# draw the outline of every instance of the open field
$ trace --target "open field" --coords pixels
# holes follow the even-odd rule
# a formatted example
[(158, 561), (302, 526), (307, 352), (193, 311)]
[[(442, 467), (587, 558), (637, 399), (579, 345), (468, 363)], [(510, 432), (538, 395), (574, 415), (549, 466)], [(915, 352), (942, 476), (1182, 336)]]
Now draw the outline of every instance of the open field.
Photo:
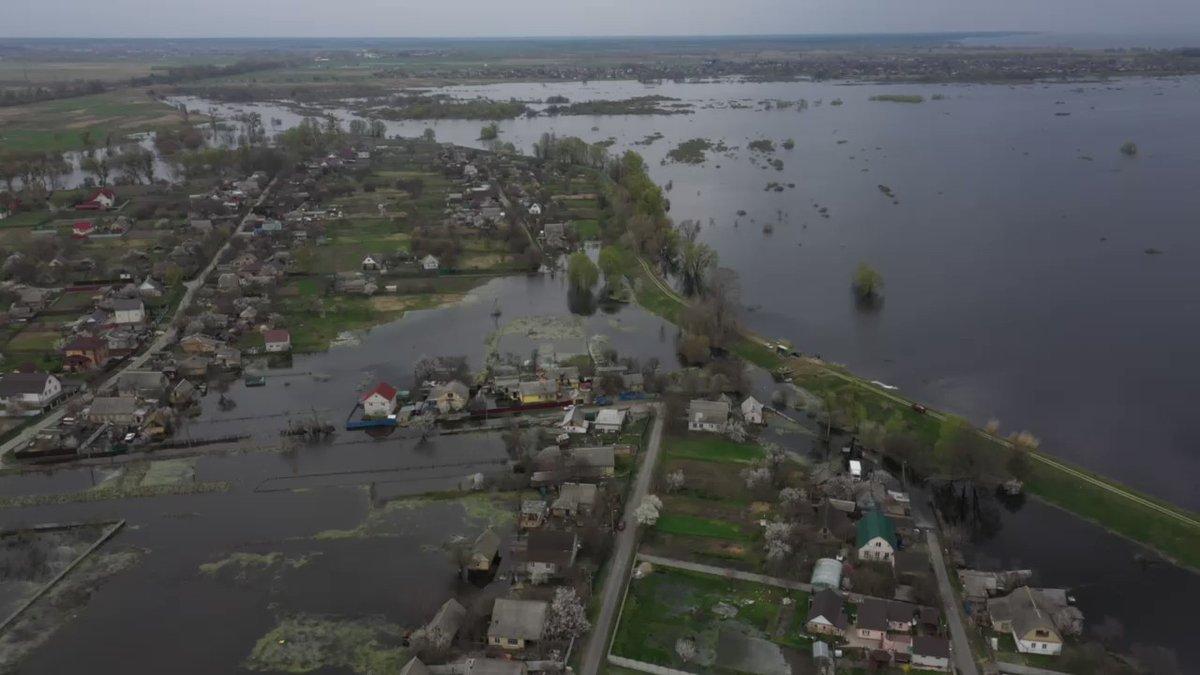
[[(807, 594), (749, 582), (667, 568), (659, 568), (645, 578), (631, 580), (612, 646), (612, 654), (645, 662), (692, 671), (708, 669), (722, 660), (720, 645), (729, 639), (720, 637), (723, 632), (785, 644), (796, 643), (796, 637), (785, 641), (775, 637), (795, 632), (795, 625), (780, 626), (781, 615), (786, 601), (796, 608), (807, 608)], [(685, 662), (676, 651), (677, 640), (692, 641), (696, 647), (696, 656), (691, 663)]]
[(182, 118), (175, 109), (150, 97), (144, 89), (126, 89), (97, 95), (63, 99), (28, 105), (0, 109), (0, 146), (10, 151), (61, 151), (85, 148), (84, 134), (89, 132), (94, 146), (104, 146), (110, 137), (115, 141), (129, 134), (147, 130), (160, 125), (179, 122)]

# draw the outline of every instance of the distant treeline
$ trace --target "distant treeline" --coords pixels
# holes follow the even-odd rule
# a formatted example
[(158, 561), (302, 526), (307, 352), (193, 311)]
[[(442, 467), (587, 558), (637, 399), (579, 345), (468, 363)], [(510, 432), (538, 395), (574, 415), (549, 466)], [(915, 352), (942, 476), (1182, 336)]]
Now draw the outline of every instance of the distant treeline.
[(122, 87), (173, 84), (275, 69), (288, 66), (290, 62), (275, 60), (245, 60), (227, 65), (193, 65), (169, 67), (163, 72), (156, 72), (147, 76), (118, 81), (86, 80), (81, 79), (63, 82), (44, 83), (0, 89), (0, 107), (14, 106), (75, 97), (99, 94)]

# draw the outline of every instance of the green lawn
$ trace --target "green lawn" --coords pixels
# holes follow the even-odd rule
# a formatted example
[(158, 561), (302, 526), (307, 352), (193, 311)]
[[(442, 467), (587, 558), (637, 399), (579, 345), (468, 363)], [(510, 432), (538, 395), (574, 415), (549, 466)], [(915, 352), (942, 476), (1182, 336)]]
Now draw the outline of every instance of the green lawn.
[(734, 442), (719, 436), (708, 434), (695, 434), (680, 438), (668, 438), (666, 457), (716, 462), (743, 463), (747, 464), (752, 463), (764, 457), (764, 451), (757, 445)]
[(658, 520), (656, 527), (659, 531), (674, 534), (734, 540), (748, 540), (752, 538), (738, 525), (725, 521), (709, 519), (683, 514), (664, 514)]
[(10, 108), (0, 118), (0, 147), (6, 150), (60, 151), (84, 148), (84, 132), (90, 132), (93, 144), (102, 148), (110, 134), (116, 141), (129, 134), (150, 129), (158, 125), (179, 122), (181, 118), (177, 110), (150, 97), (143, 89), (125, 89), (96, 95), (70, 98)]
[[(756, 636), (768, 638), (778, 619), (783, 598), (790, 595), (783, 589), (715, 576), (659, 567), (646, 578), (631, 581), (615, 634), (612, 649), (614, 654), (642, 661), (694, 671), (697, 666), (684, 664), (675, 652), (674, 646), (677, 639), (686, 637), (694, 640), (701, 649), (715, 648), (718, 631), (722, 625), (737, 625), (740, 630)], [(736, 614), (732, 618), (724, 619), (712, 610), (721, 603), (736, 609)]]

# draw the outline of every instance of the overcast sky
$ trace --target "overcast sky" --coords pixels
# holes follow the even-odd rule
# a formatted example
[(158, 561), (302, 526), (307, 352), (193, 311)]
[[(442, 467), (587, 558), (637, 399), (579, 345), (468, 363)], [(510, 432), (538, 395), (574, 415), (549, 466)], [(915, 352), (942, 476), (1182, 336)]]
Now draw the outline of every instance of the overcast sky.
[(417, 37), (778, 34), (989, 30), (1025, 30), (1079, 33), (1200, 33), (1200, 0), (421, 0), (0, 0), (0, 37)]

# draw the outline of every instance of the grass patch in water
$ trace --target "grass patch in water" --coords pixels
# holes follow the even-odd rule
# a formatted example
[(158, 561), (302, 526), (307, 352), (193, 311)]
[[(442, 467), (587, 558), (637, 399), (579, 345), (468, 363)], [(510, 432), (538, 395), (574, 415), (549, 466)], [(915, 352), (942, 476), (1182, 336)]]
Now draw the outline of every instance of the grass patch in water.
[(282, 619), (278, 625), (257, 641), (243, 666), (249, 670), (294, 673), (304, 673), (322, 669), (346, 669), (361, 675), (398, 672), (410, 656), (402, 644), (404, 631), (402, 627), (379, 618), (345, 619), (312, 615), (298, 615)]

